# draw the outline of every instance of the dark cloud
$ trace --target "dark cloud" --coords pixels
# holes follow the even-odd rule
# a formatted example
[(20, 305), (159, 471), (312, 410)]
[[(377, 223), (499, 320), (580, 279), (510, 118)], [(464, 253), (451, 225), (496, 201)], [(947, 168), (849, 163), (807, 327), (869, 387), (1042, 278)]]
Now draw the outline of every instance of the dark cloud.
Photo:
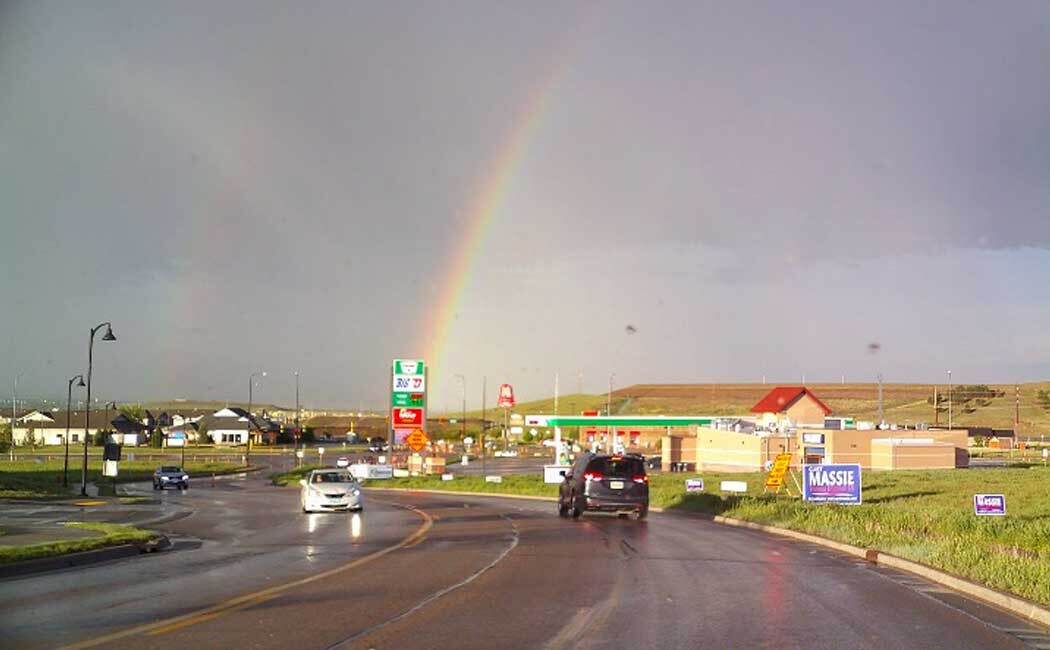
[[(32, 365), (24, 350), (46, 347), (57, 365), (79, 368), (85, 321), (117, 318), (152, 366), (121, 359), (124, 389), (154, 395), (239, 391), (245, 369), (301, 368), (323, 400), (382, 401), (386, 360), (418, 349), (446, 315), (437, 311), (464, 251), (471, 251), (468, 286), (454, 310), (447, 364), (477, 373), (522, 367), (539, 388), (561, 361), (600, 378), (610, 365), (656, 380), (680, 367), (645, 351), (691, 337), (713, 308), (695, 295), (742, 302), (737, 294), (758, 295), (782, 309), (803, 303), (812, 291), (893, 301), (873, 286), (902, 263), (939, 273), (942, 262), (976, 256), (1013, 274), (1020, 265), (1042, 278), (1050, 234), (1050, 12), (1046, 2), (1002, 4), (874, 3), (609, 5), (363, 4), (204, 3), (165, 7), (111, 1), (86, 7), (13, 2), (0, 4), (0, 254), (10, 266), (0, 285), (19, 310), (0, 324), (13, 364)], [(757, 350), (737, 362), (733, 344), (758, 333), (748, 325), (719, 331), (727, 342), (691, 367), (725, 371), (765, 362)], [(926, 285), (907, 299), (931, 310), (951, 307), (944, 289)], [(470, 237), (480, 196), (492, 197), (481, 242)], [(854, 324), (845, 356), (883, 334)], [(552, 313), (565, 323), (565, 332), (551, 331)], [(645, 337), (623, 336), (643, 321)], [(668, 312), (676, 318), (656, 325), (652, 315)], [(802, 329), (784, 331), (783, 350)], [(791, 368), (786, 352), (769, 363)], [(533, 106), (535, 88), (549, 89)], [(38, 377), (42, 392), (55, 381)]]

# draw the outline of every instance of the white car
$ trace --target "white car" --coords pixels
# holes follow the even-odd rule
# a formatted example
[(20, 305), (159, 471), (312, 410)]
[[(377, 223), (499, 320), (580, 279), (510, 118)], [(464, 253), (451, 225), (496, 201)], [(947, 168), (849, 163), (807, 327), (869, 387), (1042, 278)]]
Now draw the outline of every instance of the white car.
[(361, 511), (363, 507), (363, 502), (360, 485), (347, 469), (332, 469), (314, 469), (306, 479), (301, 480), (301, 505), (304, 512), (342, 511), (351, 510)]

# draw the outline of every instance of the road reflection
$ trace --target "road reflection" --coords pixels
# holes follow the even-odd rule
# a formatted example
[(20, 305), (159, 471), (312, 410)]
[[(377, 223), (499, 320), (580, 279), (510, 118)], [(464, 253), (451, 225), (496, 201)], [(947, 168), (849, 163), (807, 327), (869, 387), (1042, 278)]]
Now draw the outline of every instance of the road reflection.
[(352, 515), (350, 522), (350, 532), (351, 540), (356, 542), (359, 541), (362, 533), (362, 520), (360, 514), (356, 513)]

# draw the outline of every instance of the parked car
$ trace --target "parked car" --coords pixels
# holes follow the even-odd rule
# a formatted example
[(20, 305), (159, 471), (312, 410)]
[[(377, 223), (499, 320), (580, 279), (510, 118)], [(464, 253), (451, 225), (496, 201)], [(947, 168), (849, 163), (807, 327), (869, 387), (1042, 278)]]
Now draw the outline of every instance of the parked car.
[(655, 469), (659, 470), (662, 466), (662, 456), (651, 456), (646, 459), (646, 467), (649, 469)]
[(301, 504), (303, 512), (317, 512), (339, 510), (355, 510), (359, 511), (363, 509), (363, 501), (359, 483), (347, 469), (317, 469), (310, 472), (306, 479), (301, 480)]
[(188, 489), (189, 485), (189, 476), (181, 467), (175, 466), (161, 466), (154, 472), (153, 481), (153, 490), (162, 490), (168, 487), (174, 487), (180, 490)]
[(336, 466), (340, 468), (345, 468), (349, 466), (350, 462), (349, 458), (345, 457), (339, 457), (336, 462)]
[(568, 471), (564, 471), (564, 479), (559, 488), (558, 515), (578, 518), (586, 511), (615, 512), (623, 516), (633, 513), (639, 521), (647, 517), (649, 506), (649, 481), (643, 456), (636, 454), (599, 454), (587, 453), (579, 456)]
[(387, 451), (389, 451), (390, 447), (386, 439), (381, 437), (373, 437), (369, 443), (369, 451), (376, 453)]

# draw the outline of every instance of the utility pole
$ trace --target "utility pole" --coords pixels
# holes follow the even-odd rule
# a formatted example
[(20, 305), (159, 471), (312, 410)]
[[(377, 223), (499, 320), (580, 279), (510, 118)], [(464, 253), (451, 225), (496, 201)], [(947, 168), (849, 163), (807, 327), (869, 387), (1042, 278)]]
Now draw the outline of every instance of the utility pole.
[(883, 400), (883, 377), (880, 371), (877, 377), (878, 381), (878, 408), (879, 422), (880, 428), (884, 421)]
[(938, 386), (934, 385), (933, 390), (933, 399), (935, 422), (934, 421), (935, 426), (939, 424), (939, 411), (938, 394), (937, 387)]
[(1020, 410), (1020, 389), (1019, 384), (1015, 384), (1015, 427), (1014, 425), (1015, 432), (1015, 438), (1017, 434), (1019, 428), (1020, 420), (1019, 412)]
[(487, 477), (486, 462), (485, 436), (487, 427), (486, 397), (487, 385), (487, 377), (483, 376), (482, 395), (482, 423), (480, 436), (480, 452), (482, 464), (482, 475)]
[(951, 379), (952, 371), (948, 369), (947, 373), (948, 381), (948, 427), (949, 431), (952, 430), (953, 402), (952, 401), (952, 381)]

